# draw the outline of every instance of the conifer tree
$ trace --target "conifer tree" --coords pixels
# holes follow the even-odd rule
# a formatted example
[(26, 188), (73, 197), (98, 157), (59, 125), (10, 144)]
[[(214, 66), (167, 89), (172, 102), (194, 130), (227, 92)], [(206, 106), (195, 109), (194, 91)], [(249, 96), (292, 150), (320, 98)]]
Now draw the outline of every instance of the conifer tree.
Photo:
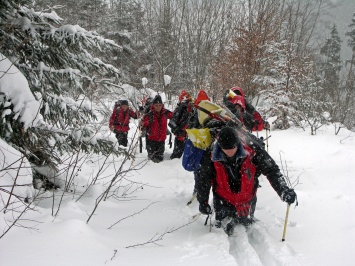
[(354, 12), (351, 23), (349, 25), (349, 29), (346, 34), (348, 38), (348, 45), (351, 49), (352, 52), (351, 59), (347, 60), (347, 73), (345, 87), (342, 96), (342, 108), (343, 110), (339, 116), (339, 122), (344, 123), (347, 128), (354, 130), (355, 128), (355, 112), (354, 108), (355, 102), (355, 14)]
[(336, 25), (333, 25), (330, 35), (330, 38), (327, 39), (324, 45), (321, 49), (320, 52), (323, 57), (321, 64), (321, 68), (320, 70), (322, 74), (323, 78), (323, 86), (328, 95), (328, 99), (332, 101), (336, 101), (337, 95), (339, 91), (340, 73), (342, 66), (340, 55), (341, 47), (341, 42)]
[(117, 148), (113, 142), (99, 134), (100, 127), (94, 127), (92, 122), (96, 119), (90, 96), (84, 84), (95, 84), (95, 76), (114, 75), (119, 72), (114, 66), (105, 63), (94, 55), (97, 51), (106, 52), (121, 48), (112, 41), (105, 39), (94, 32), (87, 31), (77, 25), (61, 25), (61, 18), (54, 12), (36, 12), (28, 6), (31, 2), (26, 0), (0, 1), (0, 53), (10, 59), (26, 78), (30, 89), (40, 105), (37, 115), (42, 116), (43, 124), (24, 125), (19, 122), (19, 110), (15, 110), (15, 103), (6, 95), (1, 95), (0, 112), (6, 111), (6, 115), (0, 122), (0, 137), (25, 154), (32, 164), (56, 166), (60, 161), (60, 157), (63, 152), (76, 153), (81, 151), (108, 154), (112, 153), (121, 154), (122, 150)]

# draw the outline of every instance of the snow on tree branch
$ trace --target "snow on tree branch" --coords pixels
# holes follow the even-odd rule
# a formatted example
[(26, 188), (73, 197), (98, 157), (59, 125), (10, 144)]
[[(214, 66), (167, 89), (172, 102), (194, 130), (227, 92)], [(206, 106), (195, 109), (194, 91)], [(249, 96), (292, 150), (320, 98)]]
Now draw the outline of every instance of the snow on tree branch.
[[(0, 93), (3, 93), (13, 105), (13, 111), (15, 118), (19, 117), (19, 121), (23, 123), (25, 129), (32, 125), (41, 124), (44, 122), (39, 114), (40, 103), (36, 100), (29, 87), (28, 83), (26, 79), (20, 71), (5, 56), (0, 53)], [(8, 111), (2, 113), (2, 117), (9, 114), (8, 109), (4, 109)]]

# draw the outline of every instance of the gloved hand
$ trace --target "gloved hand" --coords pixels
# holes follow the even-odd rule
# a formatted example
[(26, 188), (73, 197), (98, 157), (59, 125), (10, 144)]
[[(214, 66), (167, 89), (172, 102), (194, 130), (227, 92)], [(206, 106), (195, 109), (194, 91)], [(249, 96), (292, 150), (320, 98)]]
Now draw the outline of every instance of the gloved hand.
[(288, 188), (286, 189), (281, 193), (281, 197), (282, 201), (287, 202), (289, 204), (291, 204), (295, 202), (297, 196), (293, 189), (292, 188)]
[(200, 203), (199, 207), (199, 211), (203, 214), (204, 214), (208, 215), (212, 213), (212, 210), (210, 206), (207, 202), (203, 202), (201, 203)]
[(236, 206), (236, 210), (239, 217), (245, 217), (249, 215), (250, 211), (250, 205), (246, 203), (247, 204), (241, 204)]
[(264, 128), (265, 129), (270, 129), (270, 125), (268, 121), (264, 121), (264, 126), (263, 124)]

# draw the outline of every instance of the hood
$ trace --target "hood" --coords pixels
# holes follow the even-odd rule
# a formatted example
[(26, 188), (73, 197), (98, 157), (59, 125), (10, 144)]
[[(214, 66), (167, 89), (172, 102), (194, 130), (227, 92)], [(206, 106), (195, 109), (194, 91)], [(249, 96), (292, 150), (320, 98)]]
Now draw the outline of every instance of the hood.
[[(215, 141), (212, 151), (212, 155), (211, 160), (214, 162), (221, 162), (226, 161), (226, 157), (222, 150), (216, 142)], [(239, 143), (236, 156), (236, 160), (238, 160), (240, 158), (245, 158), (247, 155), (247, 153), (244, 148), (242, 144), (243, 143)]]

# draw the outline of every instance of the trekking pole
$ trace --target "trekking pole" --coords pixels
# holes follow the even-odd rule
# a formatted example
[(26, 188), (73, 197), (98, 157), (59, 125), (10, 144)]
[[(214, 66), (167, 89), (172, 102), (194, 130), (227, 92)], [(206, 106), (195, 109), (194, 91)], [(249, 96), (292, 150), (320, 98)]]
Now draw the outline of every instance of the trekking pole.
[(169, 144), (168, 142), (169, 145), (170, 150), (172, 147), (172, 134), (169, 130)]
[(139, 152), (142, 153), (143, 144), (142, 141), (142, 130), (140, 126), (139, 127), (139, 133), (138, 137), (139, 143)]
[(286, 215), (285, 219), (284, 228), (283, 232), (282, 241), (285, 241), (286, 229), (288, 221), (289, 210), (290, 208), (290, 204), (288, 204), (287, 207)]
[(266, 142), (267, 152), (269, 152), (269, 146), (268, 143), (269, 145), (268, 140), (268, 130), (270, 129), (266, 129)]
[(212, 222), (212, 218), (213, 210), (210, 216), (210, 219), (209, 232), (212, 232), (212, 225), (213, 227)]

